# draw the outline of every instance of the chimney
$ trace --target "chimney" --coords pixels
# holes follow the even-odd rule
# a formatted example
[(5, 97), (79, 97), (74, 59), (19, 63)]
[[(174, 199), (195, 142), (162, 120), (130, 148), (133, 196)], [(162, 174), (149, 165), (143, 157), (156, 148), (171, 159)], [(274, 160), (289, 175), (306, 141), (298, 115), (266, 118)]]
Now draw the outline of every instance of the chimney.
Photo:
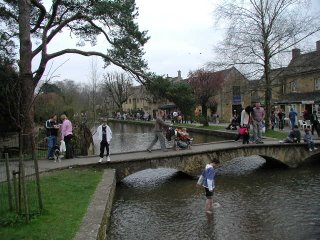
[(320, 40), (316, 42), (316, 51), (320, 51)]
[(300, 49), (294, 48), (296, 49), (292, 49), (292, 59), (294, 59), (300, 55)]
[(179, 71), (178, 69), (178, 78), (177, 76), (178, 80), (182, 80), (181, 73), (180, 69)]

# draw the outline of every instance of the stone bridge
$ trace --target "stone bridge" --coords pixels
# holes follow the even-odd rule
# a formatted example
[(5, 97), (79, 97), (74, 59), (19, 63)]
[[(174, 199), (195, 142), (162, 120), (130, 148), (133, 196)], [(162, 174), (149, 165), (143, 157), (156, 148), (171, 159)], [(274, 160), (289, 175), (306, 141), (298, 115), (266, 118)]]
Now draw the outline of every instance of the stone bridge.
[(239, 143), (229, 142), (202, 144), (193, 146), (192, 150), (186, 150), (162, 152), (158, 150), (151, 153), (144, 152), (134, 153), (120, 154), (117, 156), (112, 154), (112, 161), (102, 164), (102, 167), (112, 168), (116, 169), (117, 181), (120, 181), (127, 176), (139, 171), (147, 169), (164, 168), (172, 168), (192, 176), (199, 175), (205, 164), (209, 162), (212, 157), (216, 157), (220, 160), (222, 164), (227, 162), (235, 158), (253, 156), (260, 156), (266, 160), (266, 164), (277, 165), (295, 168), (307, 161), (317, 160), (320, 161), (320, 150), (309, 152), (307, 149), (306, 144), (279, 144), (275, 141), (257, 145), (239, 145)]

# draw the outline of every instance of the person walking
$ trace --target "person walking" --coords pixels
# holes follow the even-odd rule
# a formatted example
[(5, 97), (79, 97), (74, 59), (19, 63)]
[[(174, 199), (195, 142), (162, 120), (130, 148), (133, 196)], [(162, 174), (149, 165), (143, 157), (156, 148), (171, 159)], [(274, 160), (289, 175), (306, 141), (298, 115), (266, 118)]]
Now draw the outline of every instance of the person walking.
[(107, 124), (107, 120), (103, 119), (105, 120), (102, 120), (102, 124), (97, 128), (98, 139), (100, 140), (100, 152), (99, 157), (100, 155), (99, 163), (101, 163), (103, 161), (104, 153), (105, 148), (106, 150), (107, 161), (110, 161), (109, 147), (111, 139), (112, 139), (112, 133), (111, 129)]
[(212, 213), (213, 203), (213, 196), (215, 188), (215, 184), (216, 170), (219, 166), (220, 168), (220, 163), (219, 159), (215, 158), (213, 158), (210, 163), (206, 165), (197, 183), (198, 188), (199, 187), (203, 187), (205, 191), (206, 200), (205, 205), (205, 209), (206, 213), (210, 214)]
[(54, 158), (54, 148), (57, 144), (57, 138), (59, 127), (59, 126), (57, 123), (57, 115), (55, 114), (51, 116), (51, 118), (46, 121), (45, 126), (47, 134), (48, 152), (47, 157), (49, 160), (53, 160)]
[(260, 143), (264, 143), (262, 141), (262, 132), (261, 127), (262, 129), (263, 121), (265, 116), (265, 112), (264, 108), (261, 107), (260, 102), (257, 102), (254, 107), (252, 112), (253, 130), (253, 141), (258, 144)]
[(161, 109), (156, 119), (154, 130), (154, 133), (155, 135), (153, 140), (147, 149), (148, 152), (151, 152), (152, 147), (153, 147), (159, 139), (160, 143), (160, 144), (162, 151), (167, 151), (165, 144), (165, 138), (163, 134), (164, 129), (167, 129), (170, 125), (165, 123), (163, 120), (164, 115), (164, 111), (162, 110)]
[(291, 126), (292, 131), (293, 130), (295, 125), (296, 125), (297, 112), (293, 110), (295, 109), (291, 108), (289, 114), (289, 118)]
[(61, 128), (61, 140), (64, 140), (66, 149), (66, 154), (65, 158), (68, 159), (70, 159), (74, 157), (73, 150), (72, 141), (73, 133), (73, 129), (71, 121), (69, 120), (65, 114), (62, 114), (60, 118), (61, 118), (62, 123)]
[(319, 131), (320, 133), (319, 128), (319, 122), (318, 117), (316, 111), (313, 111), (312, 115), (310, 117), (310, 122), (312, 126), (311, 131), (312, 135), (314, 135), (314, 130), (316, 130), (318, 137), (320, 136)]
[(251, 118), (252, 107), (251, 106), (247, 106), (246, 108), (242, 110), (241, 115), (240, 125), (239, 132), (235, 140), (236, 141), (238, 141), (242, 135), (243, 138), (242, 144), (243, 142), (243, 144), (247, 143), (248, 145), (249, 141), (249, 130), (250, 126)]

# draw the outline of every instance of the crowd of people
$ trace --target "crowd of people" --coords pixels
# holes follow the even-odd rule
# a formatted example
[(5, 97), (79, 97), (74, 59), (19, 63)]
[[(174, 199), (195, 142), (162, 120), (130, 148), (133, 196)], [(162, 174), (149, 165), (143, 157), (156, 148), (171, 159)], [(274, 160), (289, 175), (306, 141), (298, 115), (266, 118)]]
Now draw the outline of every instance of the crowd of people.
[[(262, 108), (259, 102), (252, 106), (248, 106), (242, 110), (239, 115), (235, 110), (229, 125), (225, 128), (228, 130), (238, 130), (238, 134), (234, 140), (237, 141), (242, 138), (242, 144), (247, 144), (250, 142), (259, 144), (263, 143), (262, 138), (262, 134), (265, 130), (265, 111), (263, 107)], [(284, 120), (288, 119), (288, 123), (291, 130), (287, 138), (281, 141), (281, 143), (291, 143), (300, 142), (301, 137), (301, 133), (298, 124), (298, 115), (296, 111), (291, 107), (287, 117), (283, 110), (280, 108), (272, 111), (270, 122), (272, 131), (276, 128), (282, 131), (286, 125)], [(305, 132), (305, 136), (311, 135), (311, 141), (309, 136), (302, 139), (308, 144), (310, 152), (314, 149), (313, 145), (308, 143), (313, 141), (314, 132), (317, 132), (318, 136), (320, 136), (320, 126), (318, 117), (315, 110), (310, 115), (306, 109), (303, 113), (303, 121), (310, 120), (310, 128), (306, 127)], [(252, 134), (250, 137), (250, 130), (252, 128)]]

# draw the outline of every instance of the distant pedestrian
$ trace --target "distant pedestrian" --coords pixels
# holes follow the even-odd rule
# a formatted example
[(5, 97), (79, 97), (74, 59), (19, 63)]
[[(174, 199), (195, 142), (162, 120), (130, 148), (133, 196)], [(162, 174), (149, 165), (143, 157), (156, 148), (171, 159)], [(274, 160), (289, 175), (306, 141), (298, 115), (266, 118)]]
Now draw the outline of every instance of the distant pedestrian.
[(314, 146), (314, 142), (313, 137), (310, 132), (310, 129), (306, 128), (305, 130), (304, 141), (305, 142), (307, 143), (309, 150), (310, 151), (316, 150), (318, 149)]
[(278, 127), (279, 125), (279, 130), (283, 130), (284, 128), (284, 122), (285, 114), (284, 114), (282, 109), (280, 107), (278, 114), (279, 123)]
[(262, 128), (265, 115), (265, 111), (264, 108), (261, 107), (260, 102), (257, 102), (254, 107), (252, 113), (253, 134), (253, 141), (258, 144), (260, 143), (264, 143), (262, 141)]
[(275, 112), (273, 110), (271, 113), (271, 119), (270, 117), (271, 123), (271, 129), (274, 130), (274, 128), (276, 125), (276, 118), (277, 120)]
[(294, 127), (296, 124), (297, 112), (293, 110), (295, 109), (291, 108), (289, 114), (289, 118), (291, 126), (291, 129), (294, 129)]
[(215, 184), (216, 170), (220, 165), (220, 161), (216, 158), (213, 158), (210, 163), (206, 165), (197, 183), (198, 188), (199, 187), (203, 187), (205, 191), (206, 200), (205, 205), (205, 209), (206, 213), (210, 214), (212, 213), (213, 203), (213, 196), (215, 188)]
[(71, 121), (69, 120), (65, 114), (62, 114), (60, 118), (61, 118), (62, 123), (61, 128), (61, 140), (64, 140), (66, 149), (66, 154), (65, 158), (68, 159), (70, 159), (74, 157), (73, 147), (72, 143), (73, 133), (73, 129)]
[(316, 111), (313, 111), (313, 113), (310, 117), (310, 122), (312, 126), (311, 132), (313, 136), (314, 134), (314, 130), (316, 130), (318, 137), (320, 136), (319, 123), (318, 117)]
[(106, 150), (107, 161), (110, 161), (110, 155), (109, 148), (110, 142), (112, 138), (112, 133), (111, 129), (107, 124), (107, 120), (104, 119), (100, 122), (102, 123), (97, 129), (98, 138), (100, 141), (100, 152), (99, 157), (100, 155), (99, 163), (101, 163), (103, 161), (104, 153), (105, 148)]
[(304, 121), (309, 120), (310, 120), (310, 115), (308, 110), (306, 108), (303, 113), (303, 119)]
[(59, 127), (58, 123), (57, 122), (57, 115), (55, 114), (51, 116), (51, 118), (46, 121), (45, 126), (47, 134), (47, 138), (48, 150), (47, 158), (50, 160), (53, 160), (54, 158), (54, 148), (57, 144), (57, 138)]
[(163, 120), (164, 115), (164, 111), (162, 110), (161, 109), (156, 119), (154, 130), (154, 133), (155, 135), (153, 140), (147, 149), (147, 151), (151, 152), (152, 147), (153, 147), (159, 139), (160, 143), (160, 144), (162, 151), (167, 151), (165, 143), (165, 138), (163, 134), (163, 130), (164, 132), (170, 125), (165, 123)]

